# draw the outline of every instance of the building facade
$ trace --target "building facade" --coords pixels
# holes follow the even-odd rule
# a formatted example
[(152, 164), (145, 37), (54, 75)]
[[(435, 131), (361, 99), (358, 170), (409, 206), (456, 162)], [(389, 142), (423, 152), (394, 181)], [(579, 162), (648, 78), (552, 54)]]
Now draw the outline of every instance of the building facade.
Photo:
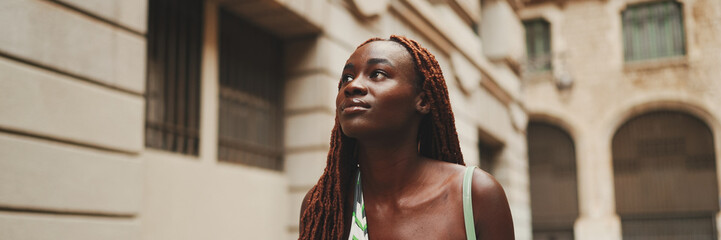
[(721, 2), (712, 0), (646, 0), (550, 1), (528, 1), (519, 14), (525, 26), (529, 58), (524, 79), (524, 98), (529, 116), (528, 138), (529, 170), (534, 239), (647, 239), (719, 239), (719, 164), (721, 144), (721, 67)]
[[(300, 201), (324, 169), (334, 117), (334, 99), (343, 64), (358, 44), (369, 38), (401, 34), (417, 40), (435, 54), (445, 73), (465, 160), (489, 170), (505, 188), (513, 215), (517, 239), (531, 239), (531, 216), (526, 137), (527, 116), (521, 85), (521, 64), (525, 56), (521, 15), (522, 2), (515, 0), (373, 0), (268, 0), (258, 1), (238, 0), (172, 1), (166, 0), (54, 1), (0, 1), (0, 121), (0, 239), (297, 239)], [(612, 225), (604, 209), (593, 215)], [(529, 87), (524, 95), (534, 97)]]

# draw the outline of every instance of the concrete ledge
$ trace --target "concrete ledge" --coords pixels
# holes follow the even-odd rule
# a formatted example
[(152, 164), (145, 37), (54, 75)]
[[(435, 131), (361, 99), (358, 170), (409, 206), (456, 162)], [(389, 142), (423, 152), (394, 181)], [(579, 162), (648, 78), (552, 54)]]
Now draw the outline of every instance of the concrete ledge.
[(334, 125), (334, 115), (327, 113), (309, 113), (287, 117), (285, 123), (285, 146), (289, 153), (293, 153), (295, 151), (300, 151), (328, 149), (330, 140), (331, 131)]
[[(450, 59), (452, 64), (452, 68), (447, 70), (451, 70), (456, 75), (456, 79), (462, 91), (469, 93), (475, 90), (480, 85), (481, 79), (481, 72), (460, 53), (456, 51), (450, 53)], [(450, 79), (446, 81), (452, 81)]]
[[(456, 49), (476, 67), (482, 74), (482, 84), (489, 81), (493, 82), (492, 86), (497, 90), (492, 93), (498, 98), (502, 98), (506, 95), (510, 96), (512, 89), (502, 88), (509, 84), (498, 84), (497, 81), (518, 81), (518, 78), (508, 79), (503, 79), (494, 65), (487, 59), (481, 55), (482, 46), (480, 42), (474, 40), (473, 34), (464, 34), (472, 37), (467, 39), (445, 27), (445, 22), (436, 15), (433, 7), (429, 3), (419, 0), (394, 1), (390, 8), (399, 13), (400, 16), (417, 30), (439, 47), (438, 50), (429, 49), (438, 57), (440, 55), (439, 51), (448, 54)], [(469, 28), (466, 32), (471, 30)]]
[(46, 71), (0, 58), (0, 128), (72, 142), (125, 152), (138, 152), (142, 149), (143, 141), (144, 120), (143, 116), (144, 106), (142, 98), (112, 90), (85, 82), (76, 80), (56, 73)]
[(146, 43), (145, 39), (122, 31), (115, 31), (113, 36), (115, 40), (113, 62), (114, 63), (112, 80), (110, 85), (141, 94), (145, 92), (146, 82)]
[(340, 78), (343, 67), (348, 57), (351, 55), (352, 51), (342, 46), (336, 42), (326, 37), (319, 37), (293, 41), (285, 45), (286, 53), (285, 59), (287, 59), (285, 63), (287, 75), (291, 76), (311, 72), (321, 72), (329, 76)]
[(474, 95), (474, 102), (476, 106), (474, 109), (476, 112), (483, 113), (478, 118), (477, 123), (480, 129), (500, 139), (507, 139), (510, 134), (513, 133), (510, 115), (506, 106), (485, 89), (482, 89), (478, 94)]
[(301, 212), (301, 207), (302, 201), (306, 194), (309, 189), (306, 189), (306, 191), (290, 193), (288, 201), (289, 207), (288, 218), (287, 224), (290, 234), (295, 234), (297, 239), (299, 232), (299, 221)]
[(525, 54), (524, 28), (511, 5), (506, 1), (494, 1), (485, 3), (482, 7), (481, 34), (481, 39), (483, 39), (483, 52), (485, 56), (491, 59), (503, 59), (508, 58), (517, 61), (524, 58)]
[[(329, 4), (325, 13), (326, 19), (325, 18), (326, 23), (322, 26), (325, 33), (333, 38), (338, 40), (344, 46), (349, 49), (353, 49), (368, 39), (375, 37), (387, 38), (389, 36), (377, 36), (378, 28), (373, 26), (378, 26), (380, 21), (376, 18), (361, 20), (355, 16), (343, 6), (339, 4)], [(345, 63), (345, 58), (341, 63), (341, 64)], [(350, 55), (349, 53), (346, 58)]]
[(0, 239), (12, 239), (35, 240), (58, 239), (89, 240), (105, 239), (103, 240), (120, 240), (139, 239), (140, 225), (138, 222), (131, 219), (106, 218), (92, 217), (33, 214), (6, 212), (0, 212)]
[(327, 10), (328, 6), (327, 2), (322, 1), (310, 0), (279, 1), (277, 0), (275, 1), (280, 2), (293, 11), (300, 15), (315, 26), (319, 26), (323, 25), (326, 16), (325, 14)]
[(48, 141), (0, 133), (0, 206), (11, 208), (81, 213), (116, 215), (135, 215), (139, 212), (142, 195), (142, 168), (138, 159), (122, 154), (111, 153)]
[(330, 113), (334, 113), (335, 109), (335, 101), (338, 90), (338, 79), (332, 78), (325, 74), (317, 73), (315, 74), (305, 75), (295, 79), (286, 82), (285, 87), (285, 107), (286, 111), (301, 111), (313, 109), (317, 109), (329, 112)]
[(292, 188), (297, 187), (304, 188), (314, 186), (325, 169), (327, 158), (328, 150), (314, 150), (310, 151), (290, 154), (285, 155), (285, 163), (286, 175), (288, 178), (289, 185)]
[(460, 147), (461, 147), (461, 151), (463, 155), (464, 161), (466, 165), (470, 165), (479, 166), (480, 164), (480, 151), (479, 153), (477, 142), (475, 142), (465, 141), (461, 140)]
[(144, 93), (145, 83), (145, 40), (142, 36), (138, 36), (72, 10), (58, 4), (47, 1), (1, 1), (0, 6), (0, 22), (7, 23), (0, 25), (0, 53), (16, 57), (35, 64), (86, 79), (140, 94)]
[(281, 1), (283, 0), (259, 1), (246, 1), (220, 0), (218, 3), (224, 8), (229, 10), (249, 21), (253, 24), (278, 36), (285, 39), (289, 39), (314, 35), (320, 32), (319, 24), (322, 24), (321, 18), (325, 16), (323, 13), (325, 8), (323, 1), (305, 0)]
[[(511, 67), (506, 64), (494, 64), (496, 76), (493, 81), (497, 86), (501, 90), (510, 96), (509, 100), (514, 101), (520, 101), (521, 89), (521, 81)], [(482, 83), (486, 87), (491, 87), (486, 85)], [(488, 80), (487, 78), (483, 81)]]
[(145, 33), (147, 29), (148, 0), (106, 0), (102, 1), (84, 0), (58, 0), (71, 6), (98, 16), (107, 20), (141, 33)]

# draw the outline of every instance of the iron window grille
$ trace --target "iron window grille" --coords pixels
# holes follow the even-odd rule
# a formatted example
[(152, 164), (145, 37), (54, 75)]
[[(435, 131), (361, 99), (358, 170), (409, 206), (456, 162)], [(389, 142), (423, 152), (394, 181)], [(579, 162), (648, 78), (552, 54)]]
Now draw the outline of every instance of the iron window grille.
[(527, 57), (526, 72), (538, 72), (551, 70), (551, 63), (552, 59), (551, 48), (550, 25), (545, 19), (536, 19), (532, 20), (522, 21), (526, 32), (526, 43)]
[(626, 62), (654, 59), (685, 55), (685, 42), (683, 20), (682, 8), (681, 4), (674, 1), (661, 1), (628, 6), (622, 13), (624, 44), (624, 58)]
[(282, 70), (284, 65), (282, 59), (282, 43), (280, 39), (252, 25), (228, 11), (221, 9), (220, 24), (220, 81), (219, 108), (218, 157), (219, 161), (244, 164), (274, 170), (282, 170), (282, 147), (283, 93)]
[(149, 7), (147, 41), (147, 70), (145, 144), (148, 147), (191, 155), (198, 155), (199, 135), (199, 98), (203, 11), (203, 2), (198, 0), (150, 0)]

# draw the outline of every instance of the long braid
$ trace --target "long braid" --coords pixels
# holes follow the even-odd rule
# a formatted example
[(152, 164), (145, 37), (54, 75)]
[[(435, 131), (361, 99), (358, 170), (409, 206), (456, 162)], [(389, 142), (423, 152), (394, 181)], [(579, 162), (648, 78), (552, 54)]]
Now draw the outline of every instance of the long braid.
[[(346, 198), (351, 191), (349, 188), (357, 161), (354, 151), (356, 144), (355, 140), (344, 135), (336, 116), (335, 125), (331, 133), (330, 147), (325, 170), (316, 184), (310, 191), (310, 196), (306, 208), (301, 217), (303, 224), (299, 238), (304, 240), (311, 239), (342, 239), (347, 221), (344, 205)], [(420, 154), (433, 159), (465, 165), (461, 152), (448, 92), (441, 68), (434, 56), (417, 42), (402, 36), (392, 35), (388, 40), (377, 38), (369, 39), (357, 48), (374, 41), (392, 41), (401, 44), (412, 56), (416, 70), (422, 82), (420, 86), (430, 107), (430, 113), (423, 118), (419, 132)]]
[(424, 138), (432, 138), (428, 141), (434, 145), (424, 147), (431, 147), (432, 151), (430, 152), (428, 157), (440, 160), (464, 165), (457, 134), (455, 126), (454, 115), (451, 108), (449, 95), (441, 69), (433, 54), (423, 47), (416, 41), (401, 36), (391, 35), (390, 40), (399, 43), (405, 47), (411, 54), (420, 73), (423, 78), (422, 88), (426, 95), (428, 103), (431, 107), (430, 115), (432, 123), (429, 130), (426, 126), (419, 131), (419, 136), (423, 145)]

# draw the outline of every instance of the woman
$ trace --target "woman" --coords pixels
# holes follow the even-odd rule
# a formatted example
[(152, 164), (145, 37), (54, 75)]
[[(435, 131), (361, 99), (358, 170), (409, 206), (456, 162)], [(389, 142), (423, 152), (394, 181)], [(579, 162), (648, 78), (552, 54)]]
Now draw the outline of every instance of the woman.
[[(325, 170), (317, 183), (306, 195), (301, 207), (300, 239), (514, 239), (513, 227), (509, 206), (501, 186), (488, 174), (478, 169), (466, 168), (461, 154), (448, 94), (441, 70), (433, 55), (415, 41), (399, 36), (392, 36), (388, 39), (370, 39), (358, 47), (345, 64), (336, 100), (336, 123), (332, 132), (330, 149)], [(464, 193), (470, 196), (464, 208)], [(464, 180), (469, 181), (464, 192), (463, 186)]]

